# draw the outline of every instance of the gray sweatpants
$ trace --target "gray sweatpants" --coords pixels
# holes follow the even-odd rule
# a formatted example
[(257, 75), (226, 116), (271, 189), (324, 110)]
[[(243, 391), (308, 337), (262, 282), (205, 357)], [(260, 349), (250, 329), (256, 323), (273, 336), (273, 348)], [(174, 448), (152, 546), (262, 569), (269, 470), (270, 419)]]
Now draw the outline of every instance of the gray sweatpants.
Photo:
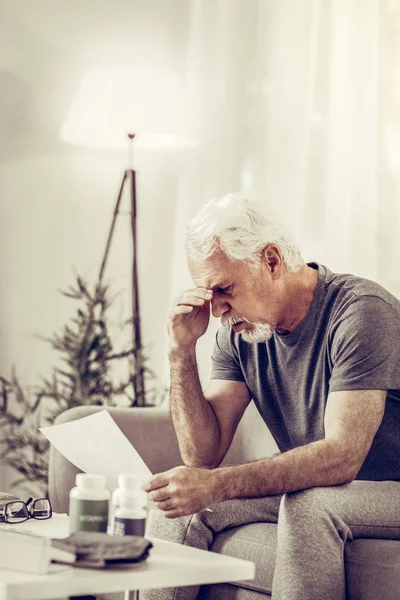
[[(400, 539), (400, 482), (387, 481), (383, 482), (355, 481), (347, 485), (313, 488), (280, 496), (229, 500), (213, 506), (213, 512), (206, 511), (187, 517), (167, 519), (159, 509), (150, 512), (147, 535), (168, 540), (207, 550), (212, 544), (215, 534), (227, 528), (258, 522), (278, 523), (278, 536), (277, 553), (272, 592), (272, 600), (345, 600), (344, 546), (347, 540), (361, 538)], [(195, 600), (199, 587), (181, 588), (149, 591), (140, 593), (141, 600)]]

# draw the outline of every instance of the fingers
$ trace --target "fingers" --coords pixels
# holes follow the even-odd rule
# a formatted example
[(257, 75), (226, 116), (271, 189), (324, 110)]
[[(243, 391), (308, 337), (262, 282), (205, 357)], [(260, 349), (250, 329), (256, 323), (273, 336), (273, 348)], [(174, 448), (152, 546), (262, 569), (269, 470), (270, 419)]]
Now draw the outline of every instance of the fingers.
[(172, 498), (171, 498), (158, 502), (154, 502), (155, 507), (163, 512), (165, 517), (170, 518), (174, 518), (182, 516), (189, 514), (182, 506), (180, 506), (178, 502)]
[(210, 494), (208, 489), (204, 484), (204, 480), (210, 481), (210, 471), (183, 466), (179, 466), (167, 471), (153, 475), (149, 481), (142, 486), (148, 493), (148, 497), (155, 507), (163, 512), (164, 516), (171, 519), (188, 515), (194, 514), (203, 510), (207, 510), (207, 505), (212, 504), (214, 499)]
[(157, 490), (148, 494), (148, 499), (156, 504), (159, 504), (165, 501), (167, 501), (171, 499), (171, 493), (169, 492), (167, 487), (165, 487), (158, 490)]
[(212, 291), (201, 288), (195, 288), (188, 290), (184, 291), (175, 301), (175, 307), (184, 305), (193, 306), (201, 306), (205, 304), (205, 302), (210, 301), (212, 297)]
[(194, 307), (192, 306), (184, 305), (182, 306), (177, 306), (172, 310), (170, 315), (171, 319), (175, 319), (175, 317), (177, 317), (183, 314), (187, 314), (193, 311)]
[(163, 511), (163, 512), (173, 510), (177, 509), (176, 508), (175, 503), (171, 498), (158, 502), (154, 502), (154, 506)]
[(183, 315), (191, 313), (195, 308), (200, 309), (210, 301), (212, 297), (212, 291), (201, 288), (195, 288), (193, 289), (187, 290), (180, 295), (175, 301), (169, 316), (172, 323), (178, 322)]
[(153, 502), (154, 506), (158, 509), (162, 511), (172, 519), (172, 515), (178, 516), (177, 500), (171, 497), (167, 486), (164, 487), (151, 492), (148, 495), (149, 500)]
[(168, 486), (170, 479), (170, 471), (166, 471), (157, 474), (152, 477), (149, 481), (142, 485), (142, 488), (147, 492), (149, 492), (149, 497), (154, 498), (154, 496), (151, 496), (150, 492)]

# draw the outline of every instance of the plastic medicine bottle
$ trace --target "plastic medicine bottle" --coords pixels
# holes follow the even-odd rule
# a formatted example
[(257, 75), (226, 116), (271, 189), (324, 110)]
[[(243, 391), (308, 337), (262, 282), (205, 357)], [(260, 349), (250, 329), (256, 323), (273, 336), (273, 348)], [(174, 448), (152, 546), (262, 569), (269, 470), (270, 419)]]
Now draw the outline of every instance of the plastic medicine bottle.
[(76, 487), (71, 489), (69, 497), (69, 529), (70, 533), (77, 531), (90, 531), (107, 532), (107, 527), (109, 506), (110, 492), (105, 486), (106, 481), (105, 476), (92, 474), (80, 473), (76, 475)]
[(131, 535), (144, 536), (145, 532), (146, 520), (147, 513), (144, 507), (147, 501), (145, 492), (139, 488), (134, 492), (124, 489), (120, 493), (120, 502), (115, 512), (114, 527), (114, 535), (120, 536)]
[(108, 530), (107, 530), (110, 535), (114, 535), (114, 522), (116, 509), (120, 506), (120, 497), (121, 491), (126, 490), (132, 493), (136, 493), (139, 489), (141, 491), (139, 479), (135, 473), (124, 473), (118, 475), (118, 487), (114, 491), (111, 497), (108, 524)]

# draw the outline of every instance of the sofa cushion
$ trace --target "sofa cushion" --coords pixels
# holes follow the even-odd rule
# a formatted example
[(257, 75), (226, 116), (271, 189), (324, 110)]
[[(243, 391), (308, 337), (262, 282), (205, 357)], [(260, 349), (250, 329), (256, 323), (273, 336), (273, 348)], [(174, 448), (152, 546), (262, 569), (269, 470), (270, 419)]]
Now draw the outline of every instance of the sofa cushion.
[(346, 576), (347, 582), (347, 600), (376, 600), (381, 598), (385, 600), (399, 600), (400, 596), (400, 541), (373, 539), (358, 539), (347, 543), (345, 553)]
[(270, 594), (266, 594), (228, 584), (213, 584), (211, 585), (202, 586), (196, 600), (267, 600), (271, 598)]
[[(400, 600), (400, 541), (373, 539), (357, 539), (346, 544), (345, 553), (346, 583), (347, 600), (376, 600), (382, 598), (386, 600)], [(256, 564), (256, 572), (255, 579), (251, 581), (239, 581), (231, 585), (266, 594), (271, 594), (272, 582), (276, 557), (277, 525), (269, 523), (256, 523), (226, 530), (217, 536), (211, 548), (212, 551), (252, 561)]]

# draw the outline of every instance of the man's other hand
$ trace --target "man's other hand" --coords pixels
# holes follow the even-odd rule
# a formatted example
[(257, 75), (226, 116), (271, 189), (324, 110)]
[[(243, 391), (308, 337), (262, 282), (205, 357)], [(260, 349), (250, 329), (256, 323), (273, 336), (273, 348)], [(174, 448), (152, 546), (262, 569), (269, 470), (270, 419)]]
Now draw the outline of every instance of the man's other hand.
[(193, 288), (185, 291), (176, 299), (171, 310), (168, 321), (168, 330), (171, 347), (184, 349), (195, 345), (197, 341), (206, 331), (208, 326), (210, 315), (210, 303), (212, 296), (212, 291), (201, 288)]
[(153, 501), (154, 505), (161, 510), (167, 518), (174, 518), (198, 513), (223, 499), (221, 495), (221, 488), (218, 484), (218, 469), (214, 470), (180, 466), (165, 472), (154, 475), (142, 488), (149, 493), (149, 500)]

